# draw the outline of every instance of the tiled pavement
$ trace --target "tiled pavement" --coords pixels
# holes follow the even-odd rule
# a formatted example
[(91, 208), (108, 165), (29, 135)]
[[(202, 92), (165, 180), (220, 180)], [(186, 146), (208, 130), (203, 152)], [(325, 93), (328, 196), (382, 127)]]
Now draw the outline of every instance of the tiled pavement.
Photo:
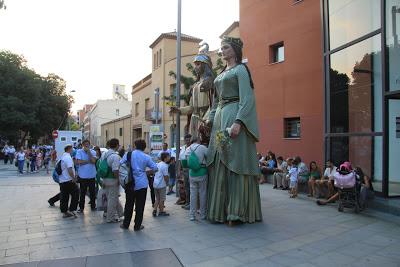
[(62, 219), (58, 208), (48, 208), (47, 199), (58, 191), (58, 186), (52, 182), (51, 178), (38, 174), (17, 176), (14, 168), (3, 166), (0, 162), (0, 264), (83, 257), (99, 255), (171, 248), (184, 266), (379, 266), (400, 266), (400, 217), (370, 211), (357, 215), (350, 211), (339, 213), (335, 206), (319, 207), (302, 195), (299, 199), (290, 199), (285, 191), (272, 190), (270, 185), (261, 185), (261, 191), (264, 222), (255, 224), (230, 227), (225, 225), (211, 224), (205, 221), (190, 222), (186, 211), (175, 205), (175, 197), (167, 196), (167, 208), (172, 216), (154, 219), (151, 215), (151, 205), (147, 202), (144, 221), (145, 228), (142, 232), (124, 231), (115, 224), (104, 224), (101, 212), (92, 212), (88, 209), (76, 219)]
[(79, 257), (74, 258), (60, 259), (37, 261), (4, 265), (4, 267), (61, 267), (123, 267), (128, 266), (137, 267), (152, 266), (175, 267), (181, 267), (182, 265), (177, 258), (171, 249), (159, 249), (157, 250), (151, 250), (131, 252), (99, 255), (95, 256)]

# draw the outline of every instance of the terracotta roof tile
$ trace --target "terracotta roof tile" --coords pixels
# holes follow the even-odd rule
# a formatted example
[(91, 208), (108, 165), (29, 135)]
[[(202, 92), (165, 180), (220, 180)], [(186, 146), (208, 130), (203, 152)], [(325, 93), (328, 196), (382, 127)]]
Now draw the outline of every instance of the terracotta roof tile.
[[(156, 46), (161, 40), (165, 38), (168, 39), (176, 39), (177, 37), (177, 32), (171, 32), (167, 33), (162, 33), (150, 46), (150, 48), (152, 48)], [(181, 40), (183, 41), (187, 41), (192, 42), (199, 43), (203, 40), (202, 39), (192, 36), (184, 34), (181, 34)]]

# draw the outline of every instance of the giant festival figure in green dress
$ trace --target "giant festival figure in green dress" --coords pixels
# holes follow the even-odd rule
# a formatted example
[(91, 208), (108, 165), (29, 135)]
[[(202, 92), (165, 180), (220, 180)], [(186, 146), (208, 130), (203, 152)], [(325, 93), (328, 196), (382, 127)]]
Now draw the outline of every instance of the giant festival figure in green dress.
[(243, 42), (238, 38), (224, 37), (221, 44), (222, 55), (227, 64), (225, 68), (214, 80), (215, 90), (212, 108), (207, 123), (212, 126), (211, 136), (207, 158), (207, 164), (209, 168), (208, 203), (208, 219), (213, 222), (228, 223), (232, 225), (239, 223), (253, 223), (262, 220), (259, 186), (257, 180), (259, 172), (256, 148), (255, 144), (259, 139), (258, 120), (257, 122), (254, 90), (250, 72), (247, 66), (242, 63), (242, 54)]

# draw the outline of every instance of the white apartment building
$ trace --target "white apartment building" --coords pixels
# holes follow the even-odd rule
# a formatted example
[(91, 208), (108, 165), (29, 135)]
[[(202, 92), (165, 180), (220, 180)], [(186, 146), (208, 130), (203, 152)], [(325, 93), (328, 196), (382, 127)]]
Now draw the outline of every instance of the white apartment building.
[(93, 106), (93, 104), (85, 104), (82, 110), (80, 110), (80, 117), (83, 118), (81, 123), (83, 127), (83, 139), (89, 139), (90, 131), (90, 126), (89, 113)]
[(98, 100), (93, 106), (91, 110), (88, 115), (88, 119), (90, 123), (89, 140), (94, 145), (101, 146), (101, 125), (105, 123), (119, 118), (127, 115), (131, 114), (131, 110), (132, 106), (131, 101), (124, 100), (120, 99), (111, 99), (107, 100)]
[(117, 84), (113, 84), (113, 90), (112, 95), (113, 93), (113, 99), (120, 99), (129, 100), (128, 97), (128, 96), (125, 91), (125, 85)]

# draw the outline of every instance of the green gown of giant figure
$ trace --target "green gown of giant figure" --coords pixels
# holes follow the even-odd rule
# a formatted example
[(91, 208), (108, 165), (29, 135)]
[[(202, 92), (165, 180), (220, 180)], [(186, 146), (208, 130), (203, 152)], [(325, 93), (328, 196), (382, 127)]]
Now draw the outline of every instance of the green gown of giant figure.
[[(255, 143), (259, 141), (259, 133), (254, 94), (250, 74), (246, 66), (240, 63), (229, 70), (223, 71), (214, 81), (216, 89), (209, 119), (212, 124), (211, 136), (207, 158), (209, 170), (208, 201), (208, 219), (215, 222), (238, 221), (251, 223), (262, 220), (262, 216), (258, 180), (259, 170)], [(235, 138), (230, 140), (230, 144), (223, 149), (218, 148), (216, 141), (217, 133), (231, 127), (234, 122), (240, 123), (241, 127), (239, 135)], [(240, 58), (241, 56), (242, 42), (239, 38), (224, 37), (223, 42), (230, 44), (235, 50), (240, 49)]]

